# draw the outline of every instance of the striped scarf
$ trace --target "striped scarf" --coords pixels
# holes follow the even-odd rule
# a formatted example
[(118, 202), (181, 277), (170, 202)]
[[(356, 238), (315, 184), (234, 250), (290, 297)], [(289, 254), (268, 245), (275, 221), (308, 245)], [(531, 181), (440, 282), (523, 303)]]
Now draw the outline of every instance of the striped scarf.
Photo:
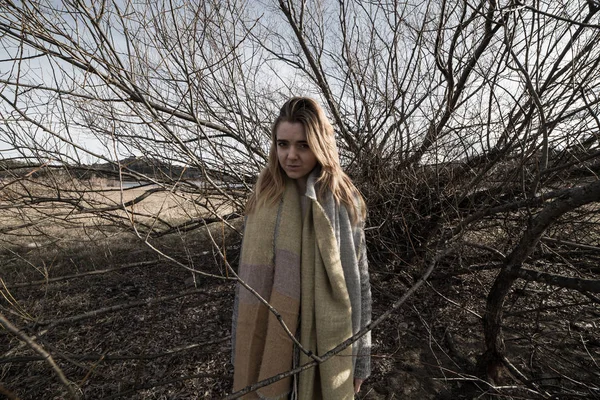
[[(303, 216), (301, 201), (294, 181), (288, 179), (282, 201), (277, 205), (260, 207), (247, 217), (239, 271), (239, 277), (255, 290), (276, 309), (291, 332), (296, 333), (300, 319), (300, 343), (307, 349), (320, 356), (352, 335), (351, 305), (340, 258), (339, 242), (331, 223), (320, 203), (315, 199), (310, 199)], [(249, 291), (239, 286), (234, 362), (234, 391), (275, 375), (293, 368), (294, 345), (274, 315)], [(298, 399), (353, 399), (352, 351), (350, 347), (318, 366), (299, 373)], [(292, 377), (287, 377), (244, 397), (246, 399), (284, 399), (292, 392)], [(301, 354), (300, 364), (311, 360), (308, 356)]]

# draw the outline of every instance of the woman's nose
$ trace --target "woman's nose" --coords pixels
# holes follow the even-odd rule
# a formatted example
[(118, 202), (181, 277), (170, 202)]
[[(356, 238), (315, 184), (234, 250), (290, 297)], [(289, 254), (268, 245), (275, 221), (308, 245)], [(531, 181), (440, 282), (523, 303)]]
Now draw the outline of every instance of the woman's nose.
[(288, 154), (288, 158), (292, 159), (296, 159), (298, 154), (297, 155), (297, 151), (292, 147), (291, 147)]

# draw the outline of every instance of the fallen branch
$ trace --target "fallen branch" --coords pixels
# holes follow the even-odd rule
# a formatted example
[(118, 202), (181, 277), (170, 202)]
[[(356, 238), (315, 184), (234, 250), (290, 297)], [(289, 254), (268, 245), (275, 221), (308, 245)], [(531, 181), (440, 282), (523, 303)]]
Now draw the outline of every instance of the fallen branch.
[(574, 242), (565, 240), (561, 240), (547, 237), (542, 237), (540, 240), (543, 242), (552, 243), (556, 244), (563, 245), (580, 249), (596, 251), (596, 252), (600, 252), (600, 247), (589, 245)]
[[(54, 356), (55, 359), (63, 359), (79, 361), (113, 361), (136, 360), (152, 360), (168, 356), (196, 348), (224, 342), (229, 340), (232, 336), (226, 336), (219, 339), (176, 347), (161, 353), (149, 354), (134, 354), (130, 355), (108, 354), (85, 354), (81, 355), (66, 353), (59, 353)], [(0, 358), (0, 364), (13, 363), (25, 363), (45, 360), (43, 356), (17, 356), (16, 357), (4, 358)]]
[(131, 302), (102, 308), (69, 317), (53, 320), (45, 320), (34, 323), (31, 327), (35, 327), (48, 326), (49, 329), (61, 324), (76, 322), (81, 320), (116, 311), (119, 311), (131, 308), (140, 307), (144, 306), (149, 307), (159, 303), (183, 297), (201, 293), (208, 295), (205, 289), (197, 289), (186, 291), (171, 295), (145, 299)]
[(90, 271), (78, 274), (74, 274), (56, 277), (47, 279), (28, 282), (23, 282), (6, 286), (10, 289), (27, 287), (62, 281), (84, 277), (88, 276), (97, 275), (120, 270), (136, 267), (153, 265), (159, 263), (159, 260), (152, 260), (148, 261), (144, 261), (126, 264), (118, 267), (111, 268), (99, 270)]
[(588, 279), (567, 277), (523, 268), (520, 268), (517, 272), (518, 277), (525, 280), (543, 283), (567, 289), (571, 289), (583, 292), (600, 293), (600, 280), (592, 280)]
[(68, 380), (60, 368), (55, 362), (51, 355), (47, 352), (31, 338), (24, 333), (5, 318), (3, 314), (0, 313), (0, 324), (7, 330), (19, 339), (24, 342), (33, 350), (41, 356), (51, 367), (63, 385), (66, 387), (69, 394), (72, 399), (78, 399), (78, 395), (73, 387), (74, 384)]

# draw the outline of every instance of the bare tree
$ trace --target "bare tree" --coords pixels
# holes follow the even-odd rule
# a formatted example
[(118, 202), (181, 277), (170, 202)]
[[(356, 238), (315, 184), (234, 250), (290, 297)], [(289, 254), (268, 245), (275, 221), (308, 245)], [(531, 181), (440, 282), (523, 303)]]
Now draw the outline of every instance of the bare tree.
[[(206, 1), (199, 5), (183, 1), (126, 2), (37, 1), (0, 4), (1, 55), (0, 98), (1, 194), (2, 241), (7, 247), (26, 237), (35, 243), (62, 242), (51, 228), (87, 225), (91, 236), (116, 229), (134, 232), (143, 242), (177, 265), (216, 277), (160, 247), (158, 238), (200, 229), (215, 221), (238, 230), (245, 198), (268, 154), (270, 124), (279, 104), (289, 95), (302, 94), (318, 98), (326, 107), (338, 133), (343, 162), (364, 193), (369, 207), (368, 240), (375, 273), (419, 272), (436, 260), (432, 277), (466, 277), (484, 270), (486, 299), (472, 305), (481, 315), (480, 339), (486, 347), (469, 373), (492, 383), (485, 390), (502, 390), (504, 370), (510, 372), (510, 386), (540, 397), (597, 391), (598, 365), (574, 378), (566, 355), (554, 367), (562, 385), (539, 383), (547, 363), (518, 367), (511, 359), (520, 356), (506, 349), (503, 327), (510, 326), (536, 345), (536, 328), (514, 318), (541, 317), (548, 307), (540, 297), (538, 308), (528, 308), (524, 287), (534, 286), (566, 314), (585, 303), (592, 312), (598, 303), (598, 213), (600, 48), (599, 3), (594, 0), (567, 2), (469, 0), (447, 1)], [(585, 344), (594, 335), (584, 328), (580, 342), (566, 334), (548, 346), (568, 341), (592, 361), (599, 353)], [(158, 211), (143, 210), (144, 200), (161, 194), (166, 197)], [(223, 255), (224, 240), (214, 240), (215, 255)], [(115, 182), (114, 188), (94, 184), (97, 177)], [(171, 219), (169, 211), (183, 210), (184, 218)], [(125, 186), (134, 180), (143, 186), (135, 192)]]

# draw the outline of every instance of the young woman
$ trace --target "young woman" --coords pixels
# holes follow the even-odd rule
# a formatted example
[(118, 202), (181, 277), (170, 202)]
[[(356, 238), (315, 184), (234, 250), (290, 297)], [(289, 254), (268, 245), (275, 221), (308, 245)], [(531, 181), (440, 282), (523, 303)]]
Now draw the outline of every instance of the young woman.
[[(341, 170), (333, 129), (320, 106), (310, 98), (294, 97), (284, 104), (272, 128), (272, 142), (267, 166), (262, 172), (247, 205), (247, 216), (238, 276), (276, 309), (289, 329), (305, 349), (321, 356), (369, 324), (371, 317), (371, 297), (363, 226), (366, 210), (362, 197), (347, 175)], [(297, 348), (274, 315), (247, 289), (238, 284), (233, 319), (233, 336), (234, 391), (308, 362), (310, 358)], [(316, 367), (304, 371), (296, 377), (289, 377), (262, 388), (244, 398), (278, 399), (289, 398), (308, 399), (352, 399), (370, 373), (370, 333), (363, 336), (350, 347)]]

